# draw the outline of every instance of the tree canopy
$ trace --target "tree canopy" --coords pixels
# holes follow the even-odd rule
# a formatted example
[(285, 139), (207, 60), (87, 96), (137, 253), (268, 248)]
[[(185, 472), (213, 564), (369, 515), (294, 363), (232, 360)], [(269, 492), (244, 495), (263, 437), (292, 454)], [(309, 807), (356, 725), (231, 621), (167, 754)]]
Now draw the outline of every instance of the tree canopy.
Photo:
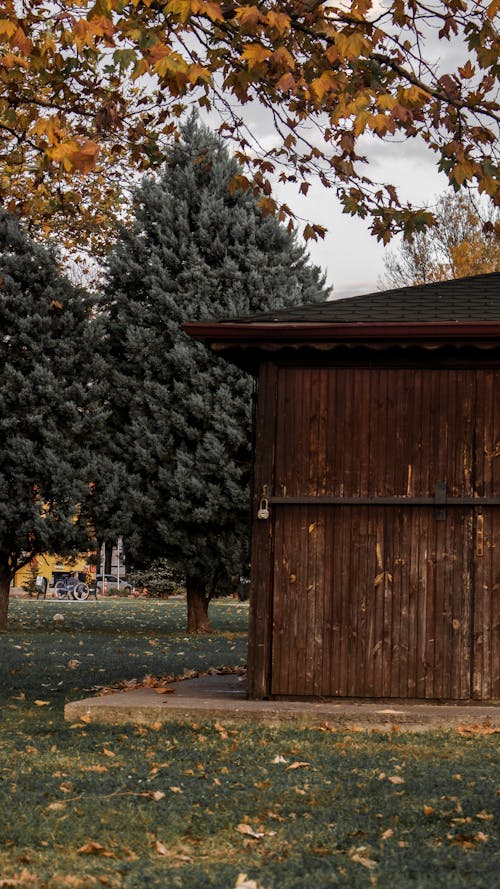
[(72, 285), (58, 270), (56, 256), (28, 238), (15, 220), (0, 210), (0, 629), (6, 622), (10, 581), (17, 570), (39, 553), (77, 553), (88, 546), (92, 531), (81, 507), (89, 495), (96, 472), (93, 439), (100, 413), (93, 386), (97, 376), (93, 355), (89, 302), (85, 291)]
[[(281, 220), (294, 219), (286, 204), (277, 208), (272, 193), (273, 178), (294, 182), (306, 194), (313, 174), (334, 191), (346, 213), (366, 218), (374, 235), (385, 242), (398, 230), (408, 236), (432, 221), (432, 213), (402, 204), (392, 183), (377, 184), (364, 157), (370, 140), (406, 140), (422, 139), (455, 189), (474, 185), (498, 203), (498, 34), (494, 23), (500, 0), (469, 3), (465, 0), (389, 0), (384, 4), (369, 0), (277, 2), (273, 0), (239, 2), (208, 0), (5, 0), (0, 21), (0, 198), (4, 205), (23, 214), (41, 231), (61, 230), (69, 245), (89, 241), (97, 250), (111, 225), (123, 212), (123, 190), (134, 174), (164, 161), (167, 143), (187, 105), (195, 103), (220, 116), (221, 131), (234, 141), (239, 159), (248, 169), (238, 172), (238, 186), (257, 189), (262, 211), (278, 210)], [(266, 111), (270, 138), (261, 146), (251, 123), (253, 104)], [(321, 227), (308, 223), (303, 231), (306, 239), (323, 235)]]
[(498, 212), (491, 212), (491, 207), (475, 200), (467, 193), (455, 193), (448, 191), (439, 196), (433, 209), (436, 221), (432, 228), (415, 234), (401, 245), (398, 251), (388, 251), (384, 260), (386, 272), (381, 281), (381, 287), (400, 287), (500, 271), (500, 241), (495, 235), (494, 229), (498, 219)]
[(103, 345), (108, 366), (109, 401), (113, 408), (106, 441), (117, 463), (124, 468), (125, 482), (116, 508), (129, 526), (122, 528), (128, 563), (141, 564), (162, 555), (187, 578), (189, 628), (196, 629), (205, 618), (209, 598), (221, 590), (231, 592), (230, 576), (239, 574), (248, 559), (251, 452), (252, 378), (218, 358), (182, 331), (183, 321), (220, 318), (326, 299), (323, 277), (293, 236), (272, 216), (263, 216), (252, 193), (227, 190), (239, 167), (215, 135), (191, 118), (182, 128), (180, 141), (173, 145), (161, 178), (146, 177), (136, 196), (136, 225), (123, 231), (110, 257), (108, 283), (102, 300), (108, 329)]

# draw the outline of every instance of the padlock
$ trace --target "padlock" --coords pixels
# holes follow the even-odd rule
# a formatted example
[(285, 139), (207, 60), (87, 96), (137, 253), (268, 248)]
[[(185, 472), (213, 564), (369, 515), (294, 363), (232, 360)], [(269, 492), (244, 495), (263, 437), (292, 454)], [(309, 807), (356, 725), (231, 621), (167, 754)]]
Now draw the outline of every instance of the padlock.
[(266, 520), (269, 519), (269, 508), (268, 499), (263, 496), (260, 500), (259, 507), (257, 515), (258, 519)]

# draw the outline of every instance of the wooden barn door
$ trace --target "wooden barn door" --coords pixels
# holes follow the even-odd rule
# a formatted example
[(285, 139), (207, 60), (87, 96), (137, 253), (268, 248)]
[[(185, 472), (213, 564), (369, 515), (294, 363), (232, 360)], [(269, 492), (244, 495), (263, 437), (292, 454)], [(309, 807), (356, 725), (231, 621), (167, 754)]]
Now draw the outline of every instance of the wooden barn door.
[(487, 503), (500, 489), (500, 412), (497, 408), (500, 373), (458, 369), (334, 368), (309, 369), (286, 367), (279, 370), (277, 400), (279, 407), (276, 435), (275, 481), (270, 504), (274, 531), (274, 559), (271, 671), (271, 693), (275, 695), (386, 697), (433, 699), (493, 698), (500, 695), (499, 662), (500, 531), (498, 506)]

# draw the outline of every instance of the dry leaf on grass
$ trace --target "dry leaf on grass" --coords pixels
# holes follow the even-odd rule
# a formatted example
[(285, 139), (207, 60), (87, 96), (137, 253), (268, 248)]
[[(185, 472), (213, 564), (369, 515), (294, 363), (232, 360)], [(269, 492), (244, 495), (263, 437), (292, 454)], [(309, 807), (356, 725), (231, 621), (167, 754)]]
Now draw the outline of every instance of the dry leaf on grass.
[(116, 858), (115, 853), (111, 851), (106, 849), (103, 845), (99, 843), (94, 841), (90, 841), (83, 846), (76, 850), (78, 854), (94, 855), (99, 856), (112, 858)]
[(496, 733), (500, 733), (500, 727), (496, 727), (483, 723), (470, 725), (460, 724), (457, 728), (457, 732), (462, 735), (488, 735)]
[(17, 889), (17, 887), (22, 887), (22, 889), (36, 889), (39, 885), (37, 876), (24, 868), (18, 877), (14, 877), (0, 878), (0, 886), (3, 889)]
[(363, 866), (368, 869), (372, 869), (378, 866), (378, 862), (367, 858), (359, 854), (355, 853), (355, 854), (351, 855), (351, 860), (362, 865)]
[(255, 830), (249, 825), (245, 823), (241, 823), (234, 828), (241, 834), (250, 838), (259, 840), (267, 836), (271, 837), (276, 835), (274, 831)]
[(160, 841), (156, 839), (155, 846), (155, 850), (158, 855), (160, 855), (164, 856), (168, 854), (168, 850), (166, 846)]
[(35, 700), (34, 703), (37, 706), (42, 707), (46, 706), (50, 706), (50, 701), (39, 700)]
[(395, 785), (400, 785), (405, 783), (404, 779), (400, 776), (396, 775), (397, 776), (392, 776), (388, 777), (388, 781)]
[(251, 828), (248, 824), (242, 823), (236, 826), (236, 830), (240, 833), (255, 839), (262, 839), (266, 834), (262, 831), (256, 831)]
[(309, 767), (310, 763), (308, 762), (296, 761), (287, 766), (286, 770), (294, 770), (303, 767)]
[(235, 885), (235, 889), (265, 889), (260, 882), (250, 879), (248, 879), (247, 875), (240, 873), (238, 876), (237, 881)]

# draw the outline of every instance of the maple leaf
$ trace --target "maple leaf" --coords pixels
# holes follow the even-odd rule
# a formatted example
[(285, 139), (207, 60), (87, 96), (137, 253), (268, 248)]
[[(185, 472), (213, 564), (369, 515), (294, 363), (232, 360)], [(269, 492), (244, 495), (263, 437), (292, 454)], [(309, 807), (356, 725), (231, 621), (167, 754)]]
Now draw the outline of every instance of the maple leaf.
[(248, 63), (249, 70), (250, 69), (256, 68), (271, 57), (271, 51), (259, 44), (252, 44), (245, 46), (242, 55), (242, 59)]

